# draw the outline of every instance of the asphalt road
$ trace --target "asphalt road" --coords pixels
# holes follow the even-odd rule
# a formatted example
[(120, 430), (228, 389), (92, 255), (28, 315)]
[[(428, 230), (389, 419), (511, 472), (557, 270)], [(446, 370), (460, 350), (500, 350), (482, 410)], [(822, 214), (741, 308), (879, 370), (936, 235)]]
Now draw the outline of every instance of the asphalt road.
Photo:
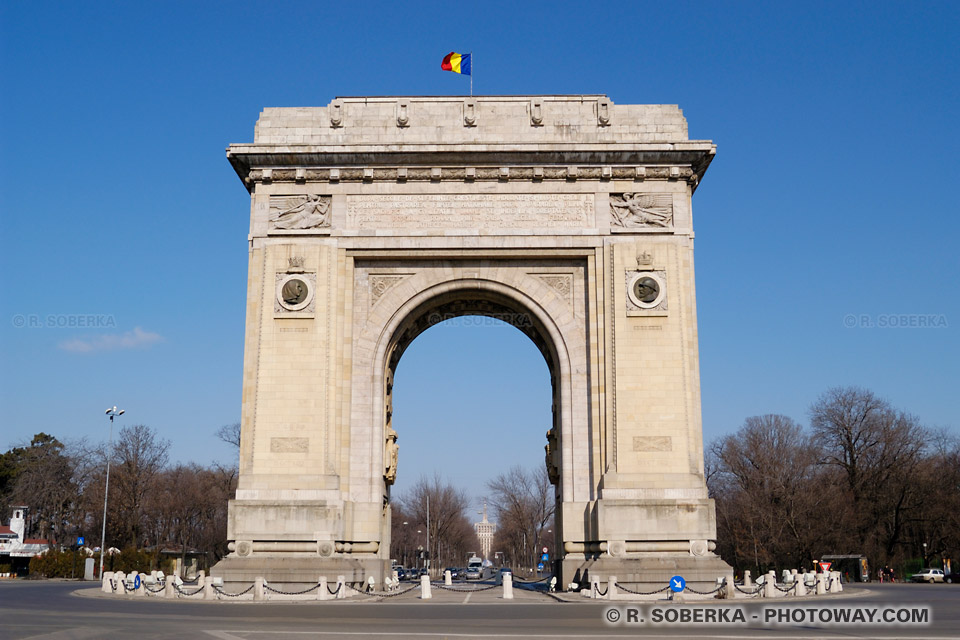
[[(932, 623), (924, 626), (898, 626), (881, 624), (826, 627), (819, 624), (785, 624), (773, 627), (751, 622), (748, 627), (719, 624), (687, 625), (629, 626), (623, 625), (630, 603), (614, 603), (623, 617), (617, 626), (603, 622), (611, 603), (585, 602), (556, 603), (537, 593), (511, 602), (500, 600), (496, 590), (475, 598), (453, 593), (427, 602), (416, 599), (370, 602), (339, 601), (294, 603), (193, 602), (182, 600), (102, 598), (79, 595), (78, 590), (94, 593), (88, 585), (63, 581), (0, 581), (0, 639), (44, 638), (49, 640), (95, 638), (192, 638), (228, 640), (299, 640), (303, 638), (482, 638), (487, 637), (552, 638), (640, 636), (650, 638), (888, 638), (960, 638), (960, 585), (870, 585), (866, 590), (852, 585), (842, 595), (790, 603), (788, 599), (761, 601), (715, 601), (682, 605), (686, 610), (738, 606), (749, 616), (762, 614), (761, 606), (828, 607), (930, 607)], [(677, 613), (677, 604), (643, 603), (639, 614), (650, 616), (654, 606)]]

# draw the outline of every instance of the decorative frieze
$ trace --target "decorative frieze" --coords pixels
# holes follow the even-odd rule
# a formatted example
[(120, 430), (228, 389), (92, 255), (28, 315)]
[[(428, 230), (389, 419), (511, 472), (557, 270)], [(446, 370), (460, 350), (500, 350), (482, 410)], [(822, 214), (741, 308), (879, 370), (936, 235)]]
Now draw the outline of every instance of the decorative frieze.
[(443, 167), (425, 167), (372, 167), (326, 168), (252, 169), (244, 180), (247, 184), (273, 182), (344, 182), (451, 181), (477, 180), (482, 181), (598, 180), (673, 180), (682, 179), (694, 185), (699, 179), (691, 167), (647, 166), (591, 166), (571, 165), (563, 166)]
[(396, 194), (392, 195), (348, 195), (346, 199), (346, 228), (357, 229), (491, 228), (504, 228), (519, 229), (548, 227), (559, 228), (580, 228), (594, 225), (594, 196), (590, 194), (425, 194), (415, 195)]

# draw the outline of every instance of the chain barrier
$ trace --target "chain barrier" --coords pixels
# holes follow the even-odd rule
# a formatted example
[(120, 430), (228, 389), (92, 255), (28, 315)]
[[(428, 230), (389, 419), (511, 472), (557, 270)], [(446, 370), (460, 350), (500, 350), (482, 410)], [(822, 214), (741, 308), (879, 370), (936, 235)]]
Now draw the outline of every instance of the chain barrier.
[(535, 580), (527, 580), (520, 578), (514, 578), (514, 582), (517, 583), (534, 584), (548, 581), (553, 576), (548, 576), (543, 578)]
[(361, 592), (362, 595), (365, 595), (377, 597), (382, 597), (386, 598), (399, 596), (410, 592), (418, 588), (420, 588), (421, 584), (414, 584), (414, 585), (405, 589), (400, 591), (372, 592)]
[(690, 592), (694, 594), (704, 596), (713, 595), (724, 589), (725, 583), (718, 586), (711, 591), (704, 592), (698, 591), (689, 586), (690, 585), (685, 586), (685, 590)]
[(608, 594), (609, 590), (609, 583), (607, 588), (605, 591), (601, 591), (599, 587), (599, 583), (595, 583), (593, 588), (597, 591), (596, 592), (599, 597), (604, 597)]
[(337, 587), (335, 590), (331, 590), (328, 583), (327, 587), (328, 593), (331, 595), (336, 595), (340, 591), (343, 586), (343, 583), (337, 583)]
[(735, 582), (734, 587), (737, 591), (746, 595), (758, 595), (762, 589), (762, 585), (756, 585), (756, 590), (750, 591), (740, 588)]
[(617, 582), (615, 583), (618, 588), (629, 593), (636, 595), (655, 595), (667, 591), (671, 587), (668, 585), (663, 587), (657, 590), (648, 592), (643, 592), (630, 589)]
[(159, 593), (163, 591), (164, 591), (164, 586), (160, 586), (155, 589), (151, 589), (148, 585), (144, 585), (145, 590), (150, 593)]
[(271, 587), (266, 583), (264, 583), (264, 589), (271, 592), (282, 595), (287, 595), (292, 596), (299, 595), (303, 595), (315, 590), (322, 585), (319, 582), (314, 585), (304, 590), (295, 592), (287, 592), (276, 589)]
[(180, 585), (174, 583), (174, 588), (178, 594), (188, 597), (196, 595), (203, 592), (203, 587), (201, 587), (192, 592), (188, 592), (181, 589)]
[(496, 588), (501, 585), (494, 584), (482, 587), (477, 587), (459, 588), (451, 586), (447, 586), (441, 583), (431, 585), (434, 587), (445, 590), (456, 592), (467, 593), (482, 592)]
[(783, 589), (778, 586), (776, 582), (773, 583), (773, 586), (779, 591), (783, 593), (788, 593), (793, 590), (797, 588), (799, 582), (795, 580), (789, 588)]
[(108, 580), (111, 586), (111, 591), (114, 592), (116, 591), (116, 586), (115, 582), (112, 578)]
[(254, 585), (250, 585), (248, 588), (241, 592), (237, 593), (230, 593), (225, 591), (221, 588), (216, 586), (213, 587), (216, 592), (221, 595), (228, 597), (239, 597), (245, 595), (254, 589)]

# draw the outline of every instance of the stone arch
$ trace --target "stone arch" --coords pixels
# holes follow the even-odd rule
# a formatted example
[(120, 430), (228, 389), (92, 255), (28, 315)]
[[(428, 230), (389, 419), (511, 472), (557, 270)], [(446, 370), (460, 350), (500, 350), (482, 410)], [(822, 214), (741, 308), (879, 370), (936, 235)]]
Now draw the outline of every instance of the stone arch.
[[(389, 379), (404, 350), (419, 334), (443, 319), (466, 315), (498, 316), (525, 333), (541, 351), (550, 370), (559, 435), (560, 467), (558, 502), (572, 501), (577, 494), (590, 495), (589, 469), (575, 474), (577, 463), (590, 465), (590, 456), (575, 456), (575, 445), (588, 446), (590, 437), (587, 413), (575, 410), (577, 399), (586, 402), (585, 378), (576, 375), (577, 365), (583, 365), (586, 355), (584, 329), (564, 300), (538, 279), (518, 270), (499, 273), (497, 279), (486, 273), (464, 278), (443, 269), (440, 273), (421, 272), (377, 301), (379, 309), (368, 320), (354, 348), (354, 392), (361, 390), (354, 402), (351, 443), (364, 442), (363, 453), (352, 453), (350, 495), (353, 500), (379, 500), (385, 492), (381, 470), (384, 464), (383, 445), (387, 421)], [(355, 487), (354, 480), (369, 479), (366, 487)], [(366, 377), (366, 394), (362, 389)]]

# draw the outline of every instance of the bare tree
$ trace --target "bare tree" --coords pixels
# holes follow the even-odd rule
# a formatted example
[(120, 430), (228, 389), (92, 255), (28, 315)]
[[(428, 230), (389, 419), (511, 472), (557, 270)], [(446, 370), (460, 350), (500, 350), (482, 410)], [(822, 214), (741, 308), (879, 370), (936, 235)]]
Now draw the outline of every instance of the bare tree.
[(431, 481), (423, 477), (398, 501), (401, 512), (406, 519), (408, 531), (400, 532), (402, 541), (409, 543), (413, 531), (423, 531), (413, 539), (418, 546), (424, 546), (432, 560), (431, 565), (439, 569), (446, 565), (459, 565), (458, 560), (463, 559), (467, 551), (478, 549), (475, 533), (467, 515), (470, 503), (465, 493), (442, 481), (436, 474)]
[(708, 486), (717, 502), (718, 524), (728, 557), (732, 555), (734, 564), (765, 568), (771, 565), (798, 566), (813, 559), (815, 546), (823, 535), (813, 524), (819, 521), (831, 492), (825, 487), (811, 490), (821, 479), (818, 450), (799, 424), (783, 415), (765, 415), (748, 418), (737, 432), (714, 443), (708, 450), (709, 468)]
[(922, 502), (922, 495), (919, 491), (917, 470), (930, 436), (915, 416), (896, 410), (887, 402), (867, 390), (856, 387), (835, 387), (824, 393), (810, 409), (812, 432), (824, 451), (824, 462), (841, 470), (846, 484), (856, 524), (855, 537), (861, 546), (887, 558), (893, 555), (904, 536), (907, 522), (914, 517)]
[(225, 443), (233, 445), (239, 449), (240, 445), (241, 427), (241, 423), (238, 422), (221, 426), (215, 433), (216, 437)]
[[(141, 534), (144, 529), (144, 517), (148, 493), (156, 488), (155, 481), (167, 464), (170, 442), (157, 437), (153, 429), (145, 425), (136, 425), (120, 429), (113, 453), (116, 472), (111, 474), (111, 484), (116, 486), (116, 501), (120, 523), (127, 544), (136, 547), (143, 542)], [(115, 494), (111, 488), (111, 495)]]
[(553, 537), (545, 535), (546, 529), (551, 528), (556, 506), (555, 493), (546, 467), (539, 467), (534, 471), (529, 471), (517, 466), (491, 480), (487, 485), (490, 492), (490, 501), (497, 519), (497, 530), (494, 541), (497, 550), (503, 550), (516, 565), (515, 569), (531, 571), (536, 564), (541, 544)]

